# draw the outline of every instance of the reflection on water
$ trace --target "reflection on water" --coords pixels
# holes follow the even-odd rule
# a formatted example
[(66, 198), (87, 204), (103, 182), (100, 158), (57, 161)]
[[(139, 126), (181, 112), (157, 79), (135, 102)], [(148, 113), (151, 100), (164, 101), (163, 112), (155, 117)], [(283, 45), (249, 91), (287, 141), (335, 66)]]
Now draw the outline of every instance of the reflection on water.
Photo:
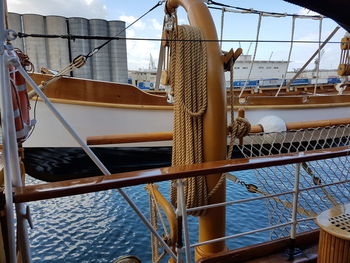
[[(108, 191), (34, 202), (30, 203), (34, 225), (34, 229), (29, 231), (33, 262), (111, 262), (120, 256), (129, 254), (136, 255), (144, 262), (151, 262), (150, 236), (149, 232), (132, 210), (117, 192), (118, 191)], [(259, 201), (232, 206), (227, 209), (227, 233), (232, 234), (267, 226), (267, 215), (263, 211), (264, 201)], [(140, 208), (146, 217), (149, 218), (148, 197), (147, 192), (142, 185), (124, 189), (129, 196)], [(262, 233), (229, 241), (227, 246), (234, 248), (267, 240), (269, 233)], [(228, 200), (235, 200), (254, 196), (254, 194), (243, 191), (242, 186), (228, 182), (227, 192)], [(196, 241), (197, 233), (197, 218), (191, 217), (189, 224), (192, 244)], [(169, 189), (169, 182), (162, 182), (159, 189), (168, 199)], [(28, 177), (27, 184), (39, 183), (39, 181)]]

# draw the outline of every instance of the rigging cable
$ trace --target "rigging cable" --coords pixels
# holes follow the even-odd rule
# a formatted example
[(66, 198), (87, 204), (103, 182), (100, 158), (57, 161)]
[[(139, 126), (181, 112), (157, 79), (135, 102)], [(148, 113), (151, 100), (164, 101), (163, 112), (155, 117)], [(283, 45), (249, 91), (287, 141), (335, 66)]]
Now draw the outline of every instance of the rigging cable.
[[(129, 25), (123, 29), (118, 33), (114, 36), (116, 37), (120, 35), (120, 34), (124, 32), (133, 25), (140, 20), (145, 16), (156, 8), (164, 3), (164, 1), (160, 1), (156, 4), (150, 9), (134, 21)], [(86, 58), (87, 59), (95, 54), (105, 46), (113, 40), (111, 39), (108, 40), (100, 45), (101, 46), (96, 47), (92, 50), (85, 56)]]
[[(239, 99), (241, 97), (243, 93), (246, 88), (247, 84), (249, 81), (251, 75), (252, 69), (254, 64), (257, 51), (258, 43), (259, 42), (256, 42), (253, 56), (252, 61), (250, 67), (250, 68), (247, 79), (244, 84), (243, 89), (242, 87), (241, 91), (239, 95)], [(257, 29), (256, 41), (260, 40), (259, 39), (259, 37), (261, 25), (262, 16), (260, 12), (259, 14), (259, 17)]]
[(288, 59), (285, 72), (283, 76), (282, 81), (278, 90), (275, 95), (276, 98), (278, 96), (281, 89), (286, 79), (287, 75), (288, 69), (290, 62), (293, 46), (294, 35), (295, 31), (295, 23), (296, 17), (292, 17), (292, 24), (291, 41), (290, 48), (289, 52)]
[(314, 89), (314, 95), (316, 95), (317, 86), (318, 82), (319, 74), (320, 63), (321, 55), (321, 48), (320, 50), (321, 43), (322, 27), (322, 21), (324, 20), (320, 19), (319, 26), (319, 35), (318, 52), (318, 57), (316, 61), (317, 61), (316, 68), (316, 79)]
[[(23, 38), (29, 37), (40, 38), (59, 38), (71, 40), (80, 39), (89, 40), (93, 39), (100, 40), (123, 40), (146, 41), (157, 41), (180, 42), (236, 42), (241, 43), (239, 42), (248, 43), (252, 42), (255, 43), (290, 43), (290, 40), (260, 40), (238, 39), (225, 39), (221, 40), (207, 39), (203, 40), (177, 39), (155, 38), (148, 38), (126, 37), (119, 37), (97, 36), (93, 36), (71, 35), (72, 34), (64, 35), (60, 35), (38, 34), (29, 34), (21, 32), (18, 32), (18, 37)], [(318, 44), (318, 41), (310, 40), (295, 40), (294, 43), (307, 44)], [(329, 44), (341, 44), (341, 41), (330, 41)]]
[[(282, 17), (289, 16), (304, 18), (317, 19), (323, 18), (322, 16), (318, 15), (311, 16), (307, 15), (303, 15), (286, 13), (270, 12), (258, 10), (250, 8), (245, 8), (229, 5), (217, 2), (211, 0), (207, 0), (206, 3), (209, 5), (215, 5), (219, 6), (224, 7), (225, 11), (230, 11), (234, 12), (245, 13), (260, 14), (264, 16)], [(240, 11), (236, 11), (225, 9), (226, 8), (232, 8), (238, 10)], [(215, 9), (222, 9), (220, 8), (210, 7), (208, 8)]]
[[(164, 0), (160, 0), (162, 1), (157, 2), (154, 6), (135, 20), (129, 25), (123, 29), (114, 36), (113, 37), (93, 36), (80, 36), (68, 34), (66, 35), (58, 35), (52, 34), (54, 35), (42, 34), (29, 34), (21, 32), (17, 32), (17, 36), (21, 38), (29, 37), (56, 38), (61, 38), (70, 40), (81, 39), (89, 39), (104, 40), (108, 40), (91, 50), (87, 55), (83, 55), (85, 59), (87, 59), (91, 57), (108, 44), (113, 40), (117, 40), (122, 39), (128, 40), (128, 38), (124, 37), (123, 38), (117, 37), (124, 32), (140, 20), (149, 13), (164, 3)], [(74, 59), (76, 59), (82, 55), (80, 55)]]

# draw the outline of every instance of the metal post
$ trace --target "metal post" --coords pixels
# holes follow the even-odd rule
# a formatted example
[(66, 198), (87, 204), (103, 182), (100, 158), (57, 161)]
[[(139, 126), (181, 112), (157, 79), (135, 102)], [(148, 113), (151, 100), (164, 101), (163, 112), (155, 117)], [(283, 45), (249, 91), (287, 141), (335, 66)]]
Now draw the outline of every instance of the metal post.
[(302, 164), (298, 163), (295, 166), (296, 170), (295, 175), (295, 180), (293, 193), (292, 214), (292, 221), (290, 234), (291, 242), (289, 249), (288, 256), (290, 261), (294, 260), (295, 255), (298, 253), (298, 249), (295, 246), (296, 231), (297, 223), (298, 200), (299, 191), (299, 187), (300, 169), (301, 165)]
[(189, 234), (187, 220), (187, 215), (185, 198), (184, 193), (184, 184), (183, 180), (179, 179), (178, 181), (177, 179), (177, 212), (182, 218), (182, 222), (184, 234), (185, 251), (186, 261), (186, 262), (190, 263), (191, 261), (190, 247)]
[[(9, 84), (8, 67), (9, 60), (10, 58), (5, 51), (5, 42), (8, 36), (8, 32), (5, 28), (5, 3), (3, 0), (0, 6), (0, 63), (1, 105), (3, 149), (4, 157), (5, 185), (6, 207), (7, 225), (9, 250), (7, 262), (17, 262), (16, 255), (16, 244), (14, 212), (13, 207), (12, 186), (22, 186), (21, 172), (19, 164), (18, 149), (17, 143), (11, 92)], [(31, 261), (29, 242), (26, 225), (26, 207), (24, 202), (20, 204), (16, 204), (17, 222), (17, 233), (19, 250), (22, 257), (22, 262), (26, 263)]]
[(291, 239), (295, 239), (296, 235), (297, 216), (298, 201), (299, 189), (300, 170), (301, 164), (297, 162), (296, 166), (295, 179), (293, 195), (292, 218), (291, 232), (290, 235)]
[(221, 20), (221, 26), (220, 41), (220, 49), (222, 49), (223, 32), (224, 24), (224, 20), (225, 8), (222, 9)]
[[(19, 66), (19, 70), (22, 75), (39, 96), (42, 99), (49, 109), (61, 123), (72, 136), (79, 144), (85, 152), (91, 159), (104, 175), (111, 175), (110, 171), (109, 171), (83, 140), (79, 136), (72, 126), (69, 125), (69, 124), (58, 111), (55, 107), (41, 90), (36, 84), (30, 77), (23, 67)], [(174, 253), (161, 237), (155, 230), (135, 204), (127, 195), (122, 189), (117, 189), (117, 190), (132, 208), (142, 221), (157, 238), (169, 255), (175, 259), (176, 259), (176, 255)]]

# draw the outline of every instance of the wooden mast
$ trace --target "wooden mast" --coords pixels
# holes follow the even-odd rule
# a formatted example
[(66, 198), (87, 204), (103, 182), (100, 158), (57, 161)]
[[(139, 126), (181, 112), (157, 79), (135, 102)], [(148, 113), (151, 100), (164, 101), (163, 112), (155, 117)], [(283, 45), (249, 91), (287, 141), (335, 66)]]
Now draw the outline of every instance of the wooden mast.
[[(226, 158), (226, 96), (223, 66), (221, 58), (221, 53), (218, 42), (207, 42), (208, 70), (208, 77), (207, 81), (208, 85), (208, 107), (204, 117), (204, 158), (206, 162), (210, 161), (223, 160)], [(217, 40), (217, 35), (214, 23), (207, 7), (202, 0), (168, 0), (167, 5), (168, 11), (173, 12), (180, 5), (186, 10), (190, 24), (201, 29), (204, 39), (213, 40)], [(225, 207), (210, 209), (204, 216), (199, 217), (199, 242), (201, 242), (225, 236)], [(225, 242), (221, 241), (212, 244), (204, 245), (196, 248), (196, 260), (225, 250)], [(226, 184), (224, 183), (220, 188), (211, 198), (210, 203), (219, 203), (225, 201), (225, 192)], [(209, 192), (217, 183), (222, 174), (214, 174), (207, 176), (207, 183)]]

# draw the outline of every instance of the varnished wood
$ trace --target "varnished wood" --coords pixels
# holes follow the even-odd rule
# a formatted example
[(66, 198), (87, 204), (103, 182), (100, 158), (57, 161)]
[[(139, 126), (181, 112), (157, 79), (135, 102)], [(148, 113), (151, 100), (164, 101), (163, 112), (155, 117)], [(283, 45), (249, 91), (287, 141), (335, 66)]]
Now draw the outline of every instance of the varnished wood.
[[(49, 85), (44, 93), (54, 102), (89, 106), (122, 108), (155, 109), (172, 110), (173, 107), (167, 103), (164, 92), (145, 92), (132, 85), (74, 78), (64, 77)], [(333, 93), (325, 96), (311, 96), (314, 85), (300, 87), (295, 87), (295, 91), (286, 93), (284, 96), (275, 97), (276, 88), (269, 88), (259, 89), (263, 92), (255, 94), (253, 89), (248, 89), (244, 91), (242, 99), (247, 100), (242, 105), (235, 95), (235, 111), (242, 107), (248, 110), (251, 109), (291, 109), (300, 108), (304, 109), (311, 108), (341, 107), (350, 106), (350, 95), (347, 93), (339, 97), (334, 90), (334, 85), (323, 85), (319, 92), (326, 94)], [(51, 76), (40, 74), (30, 74), (34, 80), (38, 85), (42, 81), (47, 80)], [(241, 90), (234, 90), (234, 94), (238, 95)], [(304, 94), (310, 92), (310, 95)], [(304, 90), (301, 93), (300, 89)]]
[[(282, 239), (276, 240), (232, 250), (221, 253), (214, 256), (202, 259), (197, 263), (241, 263), (246, 262), (253, 263), (284, 263), (291, 262), (286, 255), (286, 251), (292, 244), (291, 238), (284, 238)], [(303, 256), (302, 256), (297, 259), (299, 263), (304, 262), (316, 262), (317, 254), (317, 245), (319, 237), (319, 233), (318, 229), (313, 231), (307, 232), (300, 234), (296, 236), (295, 246), (305, 251)], [(306, 255), (306, 253), (310, 253)]]
[(350, 155), (350, 146), (342, 147), (283, 155), (254, 158), (238, 159), (207, 162), (199, 164), (161, 168), (123, 173), (79, 179), (43, 184), (20, 187), (14, 188), (14, 203), (27, 202), (80, 194), (137, 185), (190, 177), (210, 175), (210, 174), (253, 169), (304, 162), (340, 157)]
[[(87, 137), (87, 144), (92, 145), (117, 144), (122, 143), (144, 142), (161, 141), (165, 141), (172, 140), (173, 136), (173, 132), (159, 132), (157, 133), (148, 133), (126, 134), (121, 134), (98, 136), (91, 136)], [(286, 123), (287, 130), (294, 130), (312, 128), (324, 127), (350, 124), (350, 118), (338, 118), (340, 119), (322, 120), (316, 121), (294, 122)], [(263, 132), (263, 127), (260, 125), (253, 125), (251, 129), (250, 133), (258, 133)], [(239, 114), (240, 117), (244, 116), (244, 112), (242, 108)]]
[(107, 144), (126, 143), (144, 142), (163, 141), (172, 140), (173, 138), (173, 133), (171, 132), (160, 132), (156, 133), (149, 133), (127, 134), (111, 135), (99, 136), (95, 136), (87, 137), (87, 144), (90, 145), (103, 145)]
[[(83, 79), (63, 77), (50, 85), (45, 91), (45, 94), (50, 98), (69, 100), (103, 103), (116, 104), (146, 105), (161, 106), (159, 105), (168, 106), (166, 98), (162, 96), (154, 95), (144, 92), (134, 86), (127, 84), (116, 83)], [(36, 83), (40, 84), (42, 80), (46, 80), (52, 76), (47, 75), (36, 74), (31, 74), (31, 76)]]
[(350, 262), (350, 217), (348, 216), (350, 213), (350, 204), (341, 204), (331, 208), (323, 212), (317, 217), (316, 221), (320, 228), (319, 255), (318, 263), (346, 263)]
[(350, 261), (350, 240), (344, 239), (334, 236), (322, 229), (321, 228), (320, 235), (319, 250), (318, 263), (349, 263)]
[(350, 204), (341, 204), (339, 205), (331, 208), (321, 213), (317, 218), (317, 223), (320, 227), (322, 229), (326, 232), (341, 239), (350, 240), (350, 232), (347, 231), (348, 230), (350, 231), (350, 218), (349, 216), (347, 221), (342, 220), (340, 225), (349, 225), (348, 229), (344, 231), (341, 227), (337, 227), (336, 224), (332, 224), (330, 220), (331, 218), (341, 216), (348, 214), (350, 214)]

